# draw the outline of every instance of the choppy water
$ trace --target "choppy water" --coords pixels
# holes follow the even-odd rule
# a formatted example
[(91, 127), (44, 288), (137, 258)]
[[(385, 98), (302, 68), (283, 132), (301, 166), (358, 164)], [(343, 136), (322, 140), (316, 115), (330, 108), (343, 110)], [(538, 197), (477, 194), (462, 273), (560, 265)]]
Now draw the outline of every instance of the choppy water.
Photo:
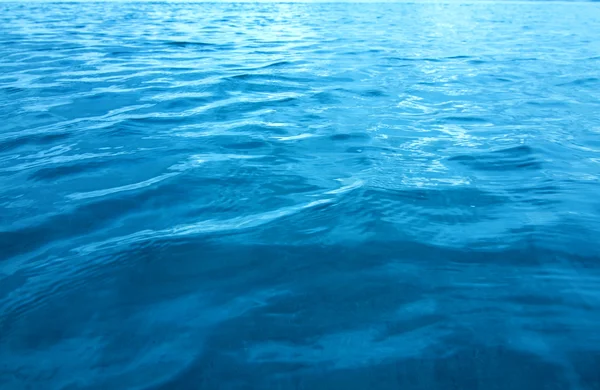
[(362, 4), (149, 4), (1, 4), (0, 15), (0, 388), (7, 389), (600, 389), (600, 3)]

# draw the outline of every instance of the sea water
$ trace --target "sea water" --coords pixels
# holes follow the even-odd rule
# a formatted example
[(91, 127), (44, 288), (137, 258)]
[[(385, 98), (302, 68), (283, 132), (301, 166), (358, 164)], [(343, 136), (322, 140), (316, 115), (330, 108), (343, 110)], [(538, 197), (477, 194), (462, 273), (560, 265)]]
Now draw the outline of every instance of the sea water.
[(216, 4), (158, 2), (154, 3), (0, 3), (0, 389), (423, 389), (600, 389), (600, 2), (422, 2), (387, 4)]

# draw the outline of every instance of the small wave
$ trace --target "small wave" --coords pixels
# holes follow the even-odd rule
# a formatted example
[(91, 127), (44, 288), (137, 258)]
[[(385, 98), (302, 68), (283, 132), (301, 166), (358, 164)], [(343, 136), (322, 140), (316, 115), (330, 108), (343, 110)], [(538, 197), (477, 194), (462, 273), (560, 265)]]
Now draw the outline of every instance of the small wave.
[(68, 195), (67, 197), (74, 200), (79, 200), (100, 197), (117, 193), (122, 192), (134, 190), (150, 186), (154, 184), (162, 181), (172, 177), (178, 175), (178, 173), (167, 173), (144, 181), (128, 185), (93, 191), (80, 193), (76, 193)]
[(334, 134), (329, 137), (330, 140), (335, 141), (363, 141), (368, 140), (371, 138), (369, 134), (365, 133), (337, 133), (339, 134)]
[(43, 168), (36, 171), (29, 175), (29, 178), (35, 181), (55, 181), (76, 175), (85, 174), (107, 167), (114, 164), (125, 165), (124, 160), (117, 163), (113, 161), (90, 161), (88, 162), (83, 162), (72, 164), (62, 164), (58, 166), (47, 168)]
[(284, 67), (292, 65), (298, 65), (304, 63), (306, 63), (302, 61), (277, 61), (260, 67), (255, 69), (270, 69), (275, 68)]
[(498, 171), (509, 170), (532, 169), (538, 170), (542, 168), (542, 163), (532, 148), (527, 146), (520, 146), (518, 147), (504, 149), (482, 154), (461, 155), (451, 157), (447, 160), (458, 162), (473, 169), (485, 171)]
[(364, 185), (364, 181), (360, 180), (356, 180), (356, 181), (350, 184), (344, 186), (337, 189), (325, 192), (325, 194), (331, 195), (345, 193), (361, 187)]
[(214, 47), (218, 45), (216, 44), (206, 42), (192, 41), (164, 41), (163, 43), (170, 46), (181, 47)]
[(60, 141), (64, 141), (72, 135), (68, 132), (59, 132), (55, 133), (47, 133), (31, 135), (31, 134), (20, 136), (2, 140), (0, 137), (0, 152), (5, 152), (22, 147), (28, 145), (32, 144), (41, 145), (51, 144)]
[(304, 133), (300, 134), (291, 136), (287, 136), (273, 137), (273, 138), (283, 142), (290, 141), (294, 141), (309, 138), (315, 137), (316, 135), (315, 134), (307, 133)]
[(231, 231), (237, 231), (254, 228), (268, 223), (277, 219), (297, 213), (304, 210), (331, 203), (334, 199), (323, 199), (299, 205), (283, 208), (255, 215), (234, 218), (227, 220), (208, 220), (195, 223), (176, 226), (172, 228), (155, 231), (141, 231), (127, 236), (111, 239), (103, 242), (86, 245), (75, 250), (81, 253), (91, 252), (116, 246), (123, 246), (142, 241), (178, 237), (201, 234), (220, 233)]
[(596, 85), (600, 85), (600, 78), (592, 77), (587, 77), (585, 78), (580, 78), (569, 82), (563, 83), (558, 84), (557, 86), (581, 86)]
[(482, 123), (489, 123), (489, 121), (484, 118), (473, 116), (450, 116), (442, 118), (440, 120), (446, 123), (475, 123), (473, 124)]

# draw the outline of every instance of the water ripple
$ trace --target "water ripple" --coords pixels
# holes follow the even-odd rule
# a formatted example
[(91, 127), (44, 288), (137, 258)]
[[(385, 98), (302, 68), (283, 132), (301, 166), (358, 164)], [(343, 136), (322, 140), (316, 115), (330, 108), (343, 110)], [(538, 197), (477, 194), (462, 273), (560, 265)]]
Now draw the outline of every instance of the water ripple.
[(103, 3), (0, 3), (0, 387), (10, 389), (374, 388), (443, 389), (452, 388), (597, 389), (600, 362), (598, 237), (600, 233), (600, 119), (600, 13), (597, 2), (498, 2), (363, 4)]

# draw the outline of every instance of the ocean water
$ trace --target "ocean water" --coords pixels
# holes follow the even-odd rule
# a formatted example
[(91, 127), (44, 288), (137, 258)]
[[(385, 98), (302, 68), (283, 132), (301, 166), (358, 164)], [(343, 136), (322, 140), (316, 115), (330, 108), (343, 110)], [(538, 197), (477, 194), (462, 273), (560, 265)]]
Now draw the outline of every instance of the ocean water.
[(401, 389), (416, 390), (483, 389), (600, 389), (600, 3), (514, 2), (360, 4), (216, 4), (156, 3), (0, 3), (0, 389), (17, 389)]

